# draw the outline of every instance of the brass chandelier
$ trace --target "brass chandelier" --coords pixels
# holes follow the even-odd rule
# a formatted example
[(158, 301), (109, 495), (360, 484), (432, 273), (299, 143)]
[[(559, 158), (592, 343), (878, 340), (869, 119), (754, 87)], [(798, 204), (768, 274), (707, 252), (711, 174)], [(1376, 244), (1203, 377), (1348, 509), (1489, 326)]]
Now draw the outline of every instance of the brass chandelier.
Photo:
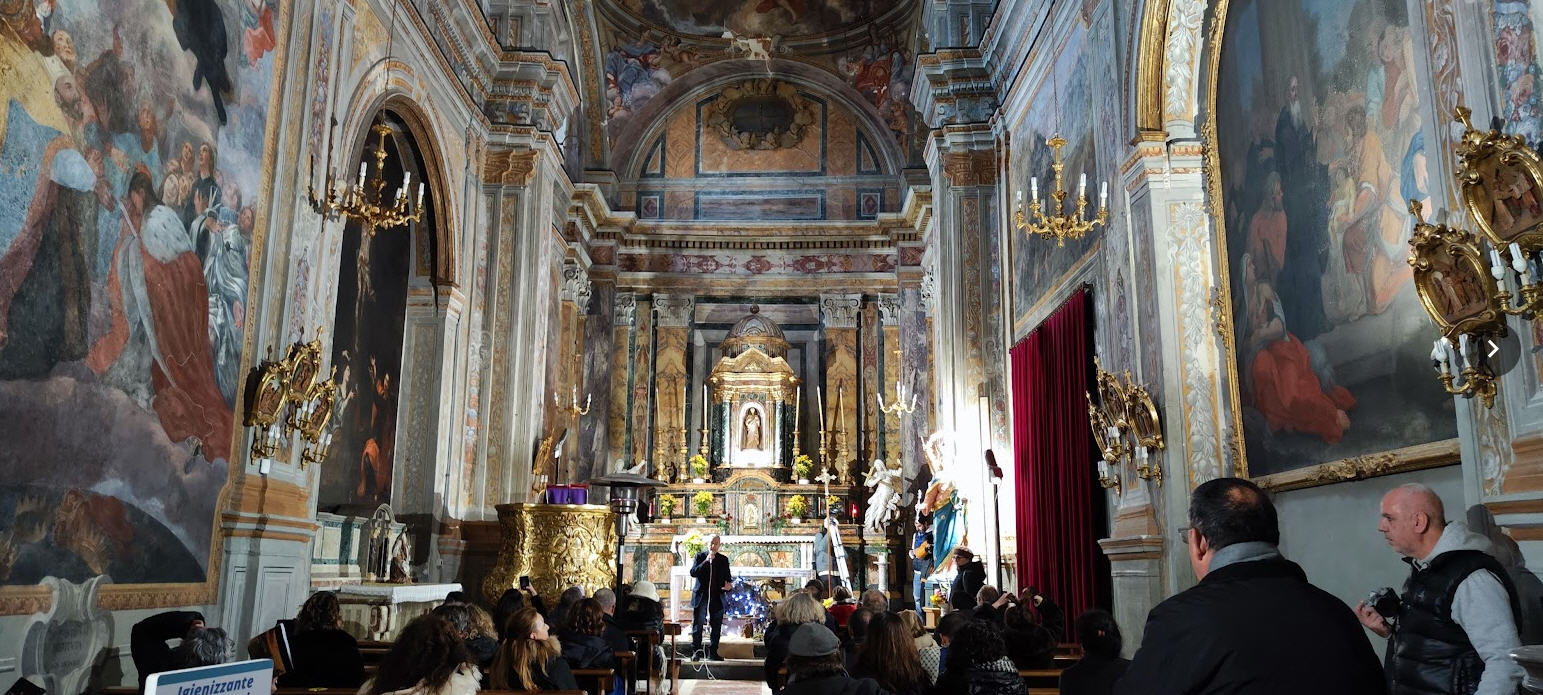
[[(378, 122), (370, 129), (379, 137), (374, 154), (375, 161), (374, 174), (367, 179), (369, 162), (361, 162), (358, 182), (339, 192), (331, 164), (329, 147), (325, 187), (322, 196), (318, 197), (314, 187), (308, 187), (309, 202), (315, 212), (329, 219), (342, 217), (360, 222), (366, 238), (373, 237), (377, 229), (397, 227), (408, 222), (420, 222), (423, 212), (422, 203), (424, 184), (419, 182), (415, 202), (410, 203), (408, 197), (411, 172), (405, 170), (401, 184), (395, 196), (389, 201), (384, 198), (385, 180), (384, 169), (387, 156), (385, 141), (393, 129), (384, 123)], [(311, 159), (312, 180), (314, 180), (314, 154)]]
[(1050, 194), (1051, 202), (1043, 205), (1039, 196), (1037, 177), (1031, 177), (1031, 194), (1027, 215), (1023, 206), (1023, 193), (1021, 189), (1016, 192), (1014, 224), (1016, 228), (1048, 240), (1054, 239), (1058, 246), (1064, 246), (1066, 239), (1078, 240), (1097, 227), (1107, 224), (1108, 217), (1107, 200), (1107, 182), (1101, 183), (1098, 210), (1095, 218), (1087, 218), (1088, 199), (1086, 194), (1087, 178), (1086, 173), (1080, 174), (1075, 213), (1068, 213), (1065, 199), (1070, 195), (1063, 187), (1064, 162), (1060, 151), (1068, 142), (1058, 135), (1046, 142), (1053, 150), (1054, 189)]

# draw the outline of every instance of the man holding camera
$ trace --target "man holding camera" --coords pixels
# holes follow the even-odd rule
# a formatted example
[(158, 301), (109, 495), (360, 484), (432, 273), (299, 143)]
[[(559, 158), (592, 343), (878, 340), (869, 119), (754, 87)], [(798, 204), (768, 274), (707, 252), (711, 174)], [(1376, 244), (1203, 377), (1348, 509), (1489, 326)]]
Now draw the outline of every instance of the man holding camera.
[(1254, 695), (1375, 695), (1386, 692), (1382, 672), (1370, 643), (1346, 604), (1308, 582), (1302, 568), (1280, 555), (1278, 518), (1272, 503), (1254, 483), (1236, 478), (1218, 478), (1199, 485), (1191, 495), (1189, 525), (1182, 537), (1199, 584), (1162, 602), (1149, 613), (1141, 646), (1114, 692), (1132, 695), (1192, 695), (1234, 693)]
[(1462, 521), (1446, 522), (1441, 498), (1424, 485), (1408, 484), (1389, 491), (1381, 500), (1379, 531), (1412, 568), (1401, 596), (1357, 604), (1356, 614), (1365, 627), (1388, 640), (1385, 671), (1391, 695), (1441, 693), (1468, 695), (1514, 695), (1524, 672), (1507, 654), (1521, 645), (1516, 626), (1520, 607), (1503, 567), (1487, 553), (1488, 543), (1484, 537), (1471, 533)]

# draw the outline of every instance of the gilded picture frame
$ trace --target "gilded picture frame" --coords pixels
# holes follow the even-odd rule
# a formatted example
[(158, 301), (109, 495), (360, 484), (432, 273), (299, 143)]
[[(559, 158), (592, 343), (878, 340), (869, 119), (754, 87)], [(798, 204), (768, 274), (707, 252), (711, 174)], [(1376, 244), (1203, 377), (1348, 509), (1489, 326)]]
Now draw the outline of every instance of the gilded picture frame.
[(1469, 109), (1459, 106), (1453, 117), (1467, 128), (1455, 149), (1458, 165), (1456, 174), (1462, 206), (1473, 220), (1480, 234), (1494, 247), (1504, 248), (1516, 243), (1526, 250), (1543, 246), (1543, 161), (1521, 136), (1508, 136), (1494, 130), (1480, 131), (1471, 126)]
[[(1227, 209), (1224, 199), (1217, 124), (1219, 83), (1223, 61), (1223, 42), (1231, 0), (1216, 0), (1206, 18), (1204, 64), (1201, 71), (1205, 81), (1202, 102), (1204, 109), (1200, 130), (1204, 162), (1203, 181), (1207, 208), (1215, 228), (1217, 271), (1213, 318), (1222, 347), (1221, 361), (1227, 375), (1222, 389), (1226, 399), (1226, 448), (1231, 464), (1231, 474), (1250, 479), (1267, 490), (1282, 491), (1364, 479), (1460, 463), (1459, 439), (1453, 438), (1354, 456), (1273, 474), (1251, 475), (1244, 438), (1242, 398), (1238, 360), (1239, 348), (1234, 334), (1233, 297), (1226, 231)], [(1201, 482), (1190, 479), (1191, 486)]]
[(254, 386), (248, 398), (244, 422), (247, 427), (270, 427), (278, 421), (283, 409), (288, 403), (291, 383), (288, 362), (284, 360), (265, 360), (260, 366), (257, 373)]
[(1408, 262), (1414, 269), (1414, 280), (1422, 305), (1445, 337), (1454, 338), (1459, 334), (1505, 334), (1505, 314), (1498, 299), (1499, 287), (1487, 266), (1484, 256), (1472, 234), (1463, 230), (1422, 222), (1415, 224), (1415, 230), (1410, 242), (1412, 252)]

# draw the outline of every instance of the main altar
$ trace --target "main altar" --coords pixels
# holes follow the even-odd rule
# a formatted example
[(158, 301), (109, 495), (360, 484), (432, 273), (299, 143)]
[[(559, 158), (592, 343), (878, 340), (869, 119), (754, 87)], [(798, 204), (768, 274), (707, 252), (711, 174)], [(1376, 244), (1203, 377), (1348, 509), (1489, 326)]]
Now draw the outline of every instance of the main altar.
[(823, 414), (818, 419), (820, 450), (809, 455), (799, 451), (802, 383), (786, 360), (789, 346), (780, 327), (752, 306), (751, 313), (733, 326), (721, 345), (722, 356), (705, 379), (699, 450), (688, 459), (683, 445), (676, 460), (657, 461), (650, 474), (661, 483), (640, 524), (633, 524), (621, 550), (628, 582), (641, 577), (668, 588), (668, 605), (673, 616), (686, 604), (692, 582), (687, 574), (690, 560), (714, 533), (722, 536), (722, 552), (729, 557), (736, 578), (753, 584), (764, 597), (775, 599), (816, 576), (850, 586), (888, 588), (889, 544), (885, 537), (865, 537), (858, 506), (860, 487), (851, 475), (855, 461), (839, 431), (827, 431)]

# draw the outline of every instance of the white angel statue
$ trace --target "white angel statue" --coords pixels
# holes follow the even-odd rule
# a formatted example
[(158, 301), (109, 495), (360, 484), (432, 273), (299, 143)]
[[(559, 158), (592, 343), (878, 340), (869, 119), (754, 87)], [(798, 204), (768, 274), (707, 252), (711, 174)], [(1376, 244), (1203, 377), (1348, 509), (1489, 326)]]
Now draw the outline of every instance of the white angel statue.
[(886, 527), (898, 517), (900, 497), (899, 490), (901, 471), (899, 467), (891, 468), (887, 467), (882, 459), (875, 459), (870, 470), (865, 476), (864, 484), (873, 491), (868, 501), (868, 506), (865, 516), (865, 527), (875, 534), (882, 535)]

